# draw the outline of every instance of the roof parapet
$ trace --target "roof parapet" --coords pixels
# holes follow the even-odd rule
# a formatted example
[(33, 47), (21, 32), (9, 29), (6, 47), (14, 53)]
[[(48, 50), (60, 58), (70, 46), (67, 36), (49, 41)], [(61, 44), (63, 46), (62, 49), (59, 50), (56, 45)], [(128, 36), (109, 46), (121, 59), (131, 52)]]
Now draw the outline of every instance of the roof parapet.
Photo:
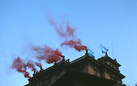
[(87, 55), (89, 55), (87, 48), (86, 51), (85, 55), (89, 56)]
[(57, 64), (55, 59), (54, 64), (55, 66)]
[(65, 56), (62, 56), (63, 60), (62, 58), (62, 61), (65, 61)]

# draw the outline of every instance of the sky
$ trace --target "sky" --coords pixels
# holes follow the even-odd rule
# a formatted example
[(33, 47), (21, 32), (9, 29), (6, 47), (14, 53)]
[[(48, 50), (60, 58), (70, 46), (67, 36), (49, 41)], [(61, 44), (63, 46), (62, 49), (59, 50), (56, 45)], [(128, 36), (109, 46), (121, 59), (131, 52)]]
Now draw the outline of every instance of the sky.
[[(17, 58), (19, 56), (23, 59), (31, 58), (29, 49), (29, 45), (35, 45), (42, 46), (46, 44), (54, 49), (58, 48), (62, 53), (67, 60), (69, 57), (70, 61), (71, 61), (85, 54), (85, 51), (79, 52), (71, 48), (63, 48), (59, 46), (62, 40), (57, 34), (53, 26), (49, 22), (49, 17), (53, 17), (56, 22), (60, 24), (65, 22), (68, 20), (71, 26), (77, 28), (75, 33), (77, 37), (82, 40), (82, 44), (88, 46), (94, 53), (96, 59), (100, 58), (100, 57), (104, 56), (99, 47), (100, 45), (104, 45), (108, 50), (108, 54), (112, 59), (116, 58), (121, 65), (120, 70), (121, 73), (126, 76), (123, 80), (123, 83), (127, 85), (134, 86), (137, 82), (137, 37), (137, 0), (67, 0), (69, 1), (63, 0), (0, 0), (0, 64), (1, 62), (0, 69), (1, 67), (0, 76), (0, 86), (23, 86), (28, 83), (28, 78), (25, 78), (22, 74), (11, 68), (14, 58)], [(42, 61), (43, 69), (48, 68), (54, 64), (48, 64)], [(30, 71), (32, 76), (33, 72)]]

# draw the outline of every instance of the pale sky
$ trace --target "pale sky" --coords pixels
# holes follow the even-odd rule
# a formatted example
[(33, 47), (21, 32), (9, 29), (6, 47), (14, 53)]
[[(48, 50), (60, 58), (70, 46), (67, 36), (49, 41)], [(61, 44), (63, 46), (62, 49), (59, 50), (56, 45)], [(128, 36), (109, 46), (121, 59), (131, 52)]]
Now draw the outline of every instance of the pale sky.
[[(0, 59), (1, 57), (0, 64), (1, 62), (0, 69), (1, 67), (0, 76), (0, 86), (22, 86), (28, 83), (27, 77), (25, 79), (23, 75), (10, 67), (13, 61), (13, 59), (19, 56), (23, 59), (31, 58), (28, 50), (30, 44), (34, 44), (40, 46), (42, 46), (46, 44), (55, 49), (59, 48), (67, 60), (69, 58), (71, 61), (85, 54), (85, 51), (81, 52), (77, 52), (77, 51), (71, 48), (61, 48), (59, 44), (63, 41), (57, 34), (54, 28), (49, 22), (48, 17), (51, 16), (59, 23), (69, 20), (72, 27), (76, 27), (76, 36), (81, 39), (83, 44), (89, 47), (94, 53), (96, 59), (97, 59), (104, 55), (101, 51), (99, 47), (102, 43), (105, 47), (109, 49), (108, 54), (111, 58), (116, 58), (121, 65), (120, 70), (121, 73), (126, 76), (123, 80), (123, 84), (124, 83), (128, 85), (133, 86), (137, 83), (137, 37), (137, 0), (67, 0), (69, 1), (63, 0), (0, 0)], [(48, 64), (42, 61), (43, 68), (49, 67), (54, 64)], [(31, 77), (33, 72), (32, 72), (29, 70), (31, 73)], [(113, 51), (112, 49), (113, 46)]]

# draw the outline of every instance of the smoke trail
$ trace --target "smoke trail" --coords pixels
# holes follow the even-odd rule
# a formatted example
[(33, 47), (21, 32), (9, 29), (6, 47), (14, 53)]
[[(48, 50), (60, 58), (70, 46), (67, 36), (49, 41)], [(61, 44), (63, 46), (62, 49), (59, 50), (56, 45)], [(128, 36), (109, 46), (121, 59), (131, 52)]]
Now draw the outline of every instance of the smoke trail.
[(29, 60), (26, 65), (26, 67), (30, 68), (31, 70), (36, 72), (36, 69), (33, 62), (30, 60)]
[(32, 50), (36, 53), (36, 58), (41, 61), (41, 60), (45, 60), (45, 62), (47, 62), (49, 64), (54, 62), (54, 61), (58, 62), (61, 61), (62, 56), (63, 56), (61, 52), (57, 49), (55, 49), (55, 50), (51, 48), (46, 45), (44, 47), (36, 46), (32, 46)]
[[(48, 64), (52, 63), (56, 61), (57, 62), (61, 61), (61, 59), (63, 56), (61, 52), (57, 49), (55, 49), (55, 50), (51, 48), (46, 45), (44, 47), (34, 46), (32, 44), (30, 48), (35, 52), (36, 56), (34, 56), (38, 59), (36, 60), (41, 60), (39, 61), (44, 60), (46, 60), (44, 61), (48, 63)], [(12, 68), (17, 70), (19, 72), (23, 74), (25, 76), (23, 77), (30, 78), (32, 77), (29, 75), (29, 72), (27, 72), (27, 69), (31, 69), (31, 71), (38, 72), (36, 68), (36, 66), (40, 67), (41, 70), (42, 68), (42, 67), (41, 63), (35, 62), (31, 61), (33, 60), (27, 60), (29, 61), (25, 60), (25, 61), (20, 58), (20, 57), (16, 57), (18, 58), (15, 58), (12, 64)]]
[(42, 67), (41, 63), (35, 62), (35, 63), (38, 67), (42, 68)]
[(89, 53), (90, 56), (94, 58), (95, 58), (94, 54), (92, 53), (94, 53), (88, 46), (87, 49)]
[(61, 24), (59, 25), (51, 18), (50, 20), (49, 18), (50, 25), (51, 23), (52, 27), (53, 25), (57, 33), (61, 38), (65, 38), (66, 39), (70, 37), (74, 38), (74, 33), (76, 28), (74, 29), (70, 27), (69, 22), (70, 21), (67, 21), (66, 30), (67, 31), (64, 31), (62, 25)]
[(67, 21), (66, 32), (68, 35), (68, 36), (72, 36), (70, 37), (74, 38), (74, 33), (76, 28), (74, 28), (70, 27), (69, 22), (70, 21)]
[(87, 50), (87, 48), (84, 44), (83, 46), (80, 39), (76, 40), (78, 39), (73, 39), (76, 38), (74, 33), (75, 33), (76, 28), (72, 28), (69, 24), (69, 21), (67, 21), (67, 24), (65, 28), (65, 32), (64, 33), (62, 25), (58, 25), (52, 18), (50, 19), (49, 20), (50, 24), (54, 27), (57, 33), (61, 38), (65, 38), (64, 42), (62, 44), (61, 42), (61, 47), (65, 46), (68, 47), (74, 48), (75, 50), (80, 51)]
[(19, 57), (18, 57), (15, 59), (14, 60), (12, 64), (12, 68), (17, 70), (17, 71), (22, 73), (23, 75), (24, 73), (24, 77), (29, 78), (31, 78), (31, 76), (29, 76), (29, 72), (27, 72), (27, 69), (31, 69), (31, 71), (38, 72), (35, 66), (37, 66), (41, 68), (42, 68), (42, 67), (41, 63), (35, 62), (35, 63), (31, 60), (30, 60), (26, 62), (23, 61), (25, 60), (23, 60)]
[(81, 40), (79, 38), (77, 41), (73, 40), (65, 41), (61, 44), (61, 48), (63, 46), (67, 46), (75, 48), (78, 52), (79, 51), (87, 50), (87, 47), (86, 46), (81, 44)]
[(100, 45), (100, 49), (102, 50), (102, 53), (104, 53), (108, 51), (108, 49), (102, 45)]
[(15, 69), (19, 72), (23, 73), (24, 75), (25, 76), (23, 77), (30, 78), (32, 77), (28, 75), (30, 74), (26, 71), (28, 69), (26, 68), (27, 66), (20, 58), (19, 56), (16, 60), (15, 58), (14, 61), (12, 65), (12, 68)]

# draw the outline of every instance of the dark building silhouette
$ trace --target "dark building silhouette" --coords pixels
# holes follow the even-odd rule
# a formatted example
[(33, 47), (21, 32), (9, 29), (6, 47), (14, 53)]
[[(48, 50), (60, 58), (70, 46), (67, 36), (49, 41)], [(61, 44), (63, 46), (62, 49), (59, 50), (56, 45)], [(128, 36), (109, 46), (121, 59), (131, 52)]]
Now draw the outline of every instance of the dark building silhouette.
[(62, 61), (58, 63), (54, 63), (54, 65), (44, 70), (42, 69), (41, 68), (40, 72), (33, 74), (33, 77), (29, 79), (28, 78), (29, 82), (27, 85), (24, 86), (123, 86), (122, 81), (123, 78), (125, 78), (125, 76), (121, 74), (119, 68), (121, 66), (114, 58), (114, 60), (107, 55), (107, 51), (105, 55), (105, 56), (102, 57), (98, 59), (97, 60), (89, 55), (88, 51), (86, 51), (85, 55), (71, 62), (69, 62), (69, 59), (67, 60), (63, 57)]

